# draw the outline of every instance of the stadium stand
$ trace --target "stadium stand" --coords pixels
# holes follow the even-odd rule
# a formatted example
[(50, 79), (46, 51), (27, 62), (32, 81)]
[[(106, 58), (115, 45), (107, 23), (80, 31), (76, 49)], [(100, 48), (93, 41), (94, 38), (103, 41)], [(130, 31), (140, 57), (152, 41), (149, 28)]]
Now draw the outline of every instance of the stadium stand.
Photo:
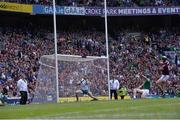
[[(159, 60), (161, 55), (167, 54), (165, 51), (169, 51), (173, 52), (168, 54), (168, 58), (171, 58), (172, 70), (171, 77), (174, 81), (174, 85), (172, 86), (173, 90), (178, 83), (176, 81), (180, 79), (177, 61), (178, 53), (175, 57), (173, 54), (176, 49), (180, 45), (179, 41), (180, 41), (179, 27), (173, 27), (170, 29), (156, 27), (151, 30), (144, 29), (143, 31), (139, 30), (135, 28), (127, 28), (115, 29), (116, 33), (110, 34), (109, 41), (110, 39), (110, 72), (116, 75), (121, 82), (121, 84), (125, 86), (130, 90), (141, 84), (142, 80), (137, 76), (138, 73), (142, 73), (146, 75), (150, 75), (152, 80), (156, 81), (160, 75), (158, 68), (158, 64), (157, 59)], [(16, 80), (18, 79), (18, 74), (22, 72), (25, 73), (29, 82), (29, 89), (32, 93), (36, 84), (39, 65), (38, 61), (41, 56), (45, 54), (52, 54), (54, 51), (53, 35), (52, 31), (37, 25), (33, 23), (22, 23), (22, 27), (16, 25), (13, 27), (6, 24), (12, 24), (6, 21), (5, 25), (1, 25), (0, 30), (0, 42), (1, 46), (0, 59), (0, 84), (3, 88), (3, 93), (8, 96), (11, 97), (17, 96)], [(98, 56), (105, 55), (105, 40), (103, 31), (93, 28), (92, 30), (85, 28), (87, 30), (79, 29), (73, 30), (73, 25), (68, 29), (63, 31), (58, 29), (58, 53), (64, 54), (83, 55), (94, 55)], [(159, 95), (158, 89), (153, 81), (153, 85), (150, 92), (155, 95)], [(63, 78), (68, 70), (64, 70), (64, 73), (59, 76)], [(99, 81), (92, 84), (100, 84), (104, 81), (99, 80)], [(102, 90), (107, 90), (107, 86), (103, 86)], [(92, 90), (96, 90), (96, 88), (92, 88)], [(68, 93), (64, 95), (68, 95)]]
[[(118, 24), (120, 18), (114, 22), (112, 17), (108, 20), (109, 28), (110, 53), (110, 72), (116, 75), (121, 82), (121, 84), (125, 86), (130, 90), (140, 85), (142, 81), (137, 74), (141, 73), (146, 75), (150, 75), (152, 80), (155, 81), (159, 78), (160, 74), (159, 67), (157, 60), (159, 60), (161, 55), (166, 55), (171, 61), (171, 78), (174, 82), (171, 87), (174, 91), (179, 84), (180, 76), (180, 52), (179, 48), (180, 44), (179, 21), (173, 22), (173, 18), (169, 16), (165, 16), (165, 19), (161, 19), (157, 24), (152, 24), (148, 22), (149, 25), (143, 22), (151, 18), (151, 16), (146, 19), (140, 19), (136, 17), (130, 18), (122, 18), (123, 20)], [(16, 85), (19, 73), (25, 73), (29, 82), (29, 86), (30, 94), (34, 90), (37, 80), (37, 76), (39, 68), (39, 58), (45, 54), (54, 54), (54, 46), (52, 24), (49, 16), (37, 15), (37, 18), (29, 15), (17, 14), (21, 18), (17, 18), (10, 13), (8, 11), (6, 16), (1, 11), (2, 17), (0, 24), (0, 85), (3, 89), (3, 94), (9, 97), (13, 97), (18, 96)], [(94, 17), (77, 17), (75, 21), (79, 21), (69, 25), (70, 21), (61, 23), (60, 28), (62, 29), (58, 29), (58, 53), (74, 55), (80, 55), (101, 56), (106, 55), (105, 40), (102, 18), (97, 19), (101, 22), (93, 21), (92, 23), (88, 21), (98, 18), (93, 16)], [(129, 7), (160, 6), (166, 7), (169, 6), (180, 6), (180, 0), (107, 0), (108, 7)], [(103, 0), (57, 0), (57, 5), (68, 6), (103, 6)], [(52, 0), (0, 0), (2, 2), (24, 3), (29, 4), (52, 5)], [(154, 82), (153, 83), (150, 93), (158, 96), (159, 91)], [(68, 21), (69, 17), (62, 16), (64, 21)], [(92, 83), (95, 84), (100, 84), (104, 81), (99, 79), (98, 83)], [(107, 91), (107, 86), (103, 86), (102, 89)], [(135, 19), (132, 21), (125, 22), (127, 19)], [(175, 15), (175, 19), (179, 19), (179, 15)], [(59, 76), (62, 77), (66, 75), (65, 73)], [(155, 18), (152, 20), (157, 20), (160, 18)], [(143, 29), (141, 23), (145, 25)], [(162, 25), (157, 25), (162, 22)], [(91, 89), (96, 90), (96, 87)], [(69, 19), (74, 19), (73, 17)]]

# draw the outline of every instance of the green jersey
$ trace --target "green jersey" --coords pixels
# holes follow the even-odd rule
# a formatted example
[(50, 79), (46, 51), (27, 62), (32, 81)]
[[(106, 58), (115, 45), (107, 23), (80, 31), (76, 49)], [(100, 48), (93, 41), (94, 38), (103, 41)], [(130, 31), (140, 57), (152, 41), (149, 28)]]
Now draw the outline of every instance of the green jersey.
[(150, 80), (146, 80), (143, 85), (143, 89), (150, 89)]
[(179, 97), (180, 97), (180, 89), (177, 88), (176, 91), (176, 96)]
[(4, 104), (4, 96), (0, 91), (0, 102), (3, 102), (1, 103), (0, 104), (0, 105), (3, 104)]
[(0, 92), (0, 99), (3, 99), (4, 95)]

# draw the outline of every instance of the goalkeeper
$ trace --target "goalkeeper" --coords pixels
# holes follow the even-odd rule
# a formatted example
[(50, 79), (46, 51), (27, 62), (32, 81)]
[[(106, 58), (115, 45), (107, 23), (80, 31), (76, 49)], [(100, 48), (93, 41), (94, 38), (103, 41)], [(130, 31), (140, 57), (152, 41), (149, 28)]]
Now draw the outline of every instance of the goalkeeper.
[(76, 100), (79, 101), (79, 99), (78, 95), (81, 94), (85, 94), (92, 98), (94, 99), (92, 100), (99, 100), (97, 98), (93, 96), (90, 90), (89, 86), (90, 82), (88, 81), (86, 77), (85, 77), (76, 83), (78, 84), (76, 85), (80, 85), (81, 86), (81, 90), (78, 90), (75, 92), (76, 96)]

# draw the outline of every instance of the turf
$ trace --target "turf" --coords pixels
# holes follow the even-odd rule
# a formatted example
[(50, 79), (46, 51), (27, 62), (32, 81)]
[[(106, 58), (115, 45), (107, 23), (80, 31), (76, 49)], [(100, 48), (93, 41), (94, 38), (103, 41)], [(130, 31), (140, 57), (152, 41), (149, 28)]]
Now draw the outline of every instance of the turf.
[(130, 118), (137, 119), (141, 118), (144, 119), (180, 119), (180, 98), (175, 98), (177, 99), (150, 99), (134, 100), (104, 101), (100, 101), (78, 102), (69, 103), (49, 104), (40, 104), (20, 105), (16, 105), (12, 106), (12, 105), (1, 106), (0, 109), (0, 119), (46, 119), (91, 119), (110, 119), (115, 118), (132, 119)]

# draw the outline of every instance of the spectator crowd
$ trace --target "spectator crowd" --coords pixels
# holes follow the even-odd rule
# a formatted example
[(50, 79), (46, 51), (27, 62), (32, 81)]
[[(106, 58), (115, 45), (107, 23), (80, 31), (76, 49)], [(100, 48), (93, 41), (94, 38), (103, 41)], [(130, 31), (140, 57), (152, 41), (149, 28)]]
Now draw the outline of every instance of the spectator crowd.
[[(131, 90), (141, 84), (143, 80), (139, 77), (138, 73), (150, 76), (152, 83), (150, 93), (155, 95), (159, 94), (155, 81), (159, 78), (161, 74), (159, 70), (159, 62), (161, 55), (166, 55), (171, 62), (171, 79), (173, 82), (172, 89), (175, 89), (175, 85), (179, 84), (180, 76), (178, 67), (180, 59), (179, 54), (177, 50), (180, 45), (180, 34), (177, 27), (170, 30), (163, 28), (146, 32), (142, 31), (125, 30), (116, 32), (116, 37), (109, 37), (110, 73), (111, 75), (115, 75), (122, 85), (127, 87), (131, 95)], [(39, 62), (42, 55), (47, 55), (54, 54), (54, 44), (53, 33), (45, 29), (34, 29), (22, 28), (4, 27), (0, 27), (0, 47), (1, 45), (0, 54), (0, 90), (2, 90), (4, 94), (10, 97), (18, 96), (16, 85), (17, 80), (20, 78), (19, 74), (24, 74), (28, 82), (29, 92), (30, 94), (37, 91), (36, 86), (40, 85), (40, 81), (44, 82), (38, 89), (44, 90), (38, 93), (41, 95), (55, 93), (55, 69), (50, 67), (44, 66)], [(63, 61), (59, 69), (60, 96), (70, 96), (74, 95), (73, 91), (76, 89), (75, 84), (79, 79), (83, 77), (82, 74), (87, 74), (92, 83), (91, 86), (92, 92), (96, 95), (107, 95), (108, 91), (107, 80), (106, 61), (100, 60), (95, 61), (82, 64), (80, 64), (77, 60), (70, 64)], [(58, 53), (61, 54), (87, 56), (106, 56), (105, 37), (103, 32), (95, 30), (88, 30), (86, 31), (78, 30), (72, 31), (58, 31)], [(51, 66), (56, 66), (53, 60), (41, 60), (41, 61)]]

